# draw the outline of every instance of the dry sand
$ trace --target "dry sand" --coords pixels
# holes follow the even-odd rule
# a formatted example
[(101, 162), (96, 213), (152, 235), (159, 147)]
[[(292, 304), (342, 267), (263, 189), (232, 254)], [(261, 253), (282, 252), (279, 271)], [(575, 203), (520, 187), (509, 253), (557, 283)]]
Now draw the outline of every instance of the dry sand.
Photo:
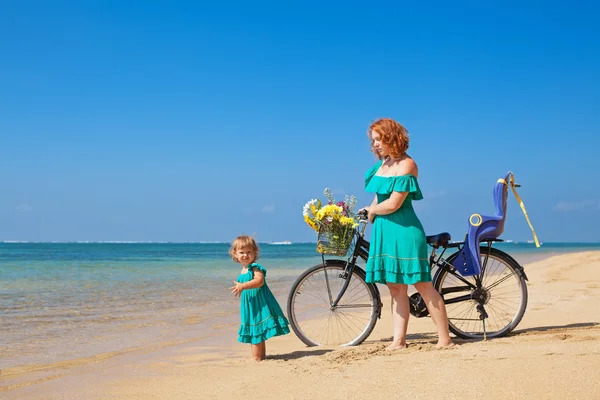
[[(328, 399), (434, 399), (600, 399), (600, 251), (562, 255), (526, 265), (529, 282), (529, 305), (522, 322), (513, 333), (505, 338), (473, 342), (456, 340), (458, 347), (436, 351), (433, 322), (428, 318), (412, 318), (409, 327), (409, 348), (391, 354), (383, 350), (391, 338), (389, 300), (384, 299), (384, 312), (373, 333), (363, 345), (350, 348), (307, 348), (292, 334), (267, 341), (268, 359), (260, 363), (249, 361), (249, 346), (235, 343), (222, 348), (210, 346), (203, 340), (126, 354), (90, 362), (71, 362), (48, 371), (32, 371), (0, 377), (0, 399), (125, 399)], [(236, 328), (232, 326), (230, 334), (234, 341)]]

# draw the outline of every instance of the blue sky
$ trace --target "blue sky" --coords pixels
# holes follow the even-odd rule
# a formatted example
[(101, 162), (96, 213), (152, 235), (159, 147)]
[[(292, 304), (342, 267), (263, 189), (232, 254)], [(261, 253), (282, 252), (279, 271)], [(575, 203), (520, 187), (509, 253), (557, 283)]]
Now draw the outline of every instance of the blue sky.
[[(365, 131), (372, 120), (388, 115), (404, 124), (411, 133), (410, 155), (418, 162), (424, 199), (416, 208), (427, 232), (449, 231), (457, 239), (465, 234), (470, 213), (493, 213), (492, 188), (496, 180), (511, 169), (523, 187), (519, 190), (541, 241), (600, 241), (600, 191), (597, 174), (600, 97), (600, 48), (599, 7), (591, 2), (428, 2), (240, 2), (200, 3), (147, 1), (143, 2), (19, 1), (0, 5), (0, 186), (0, 240), (68, 241), (75, 240), (228, 241), (240, 233), (254, 234), (261, 241), (313, 241), (314, 233), (302, 222), (302, 205), (329, 186), (337, 195), (355, 194), (364, 206), (372, 197), (364, 192), (364, 172), (374, 163)], [(504, 239), (531, 240), (531, 233), (512, 194)]]

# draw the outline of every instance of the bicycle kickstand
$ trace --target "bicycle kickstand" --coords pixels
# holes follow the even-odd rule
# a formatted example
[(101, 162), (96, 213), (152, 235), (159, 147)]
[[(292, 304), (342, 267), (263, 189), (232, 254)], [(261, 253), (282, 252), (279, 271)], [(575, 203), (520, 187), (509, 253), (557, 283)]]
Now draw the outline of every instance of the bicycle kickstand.
[(488, 315), (484, 308), (482, 304), (478, 304), (478, 306), (476, 308), (482, 321), (483, 329), (484, 341), (488, 340), (487, 339), (487, 336), (485, 320), (488, 318)]

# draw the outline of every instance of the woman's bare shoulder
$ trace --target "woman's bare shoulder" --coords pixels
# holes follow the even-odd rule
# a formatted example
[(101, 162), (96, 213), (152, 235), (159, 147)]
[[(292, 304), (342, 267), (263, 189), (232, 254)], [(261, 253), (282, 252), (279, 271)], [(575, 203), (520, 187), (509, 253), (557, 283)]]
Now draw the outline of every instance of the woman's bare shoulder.
[(412, 158), (407, 156), (407, 157), (400, 161), (397, 165), (397, 169), (396, 171), (398, 176), (405, 175), (411, 175), (418, 176), (418, 167), (416, 163)]

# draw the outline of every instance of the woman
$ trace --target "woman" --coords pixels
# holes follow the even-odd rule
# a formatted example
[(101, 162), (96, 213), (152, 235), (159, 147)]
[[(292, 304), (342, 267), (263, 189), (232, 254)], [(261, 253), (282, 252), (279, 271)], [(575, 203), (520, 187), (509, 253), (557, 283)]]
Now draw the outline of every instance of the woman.
[(366, 267), (366, 281), (370, 283), (380, 283), (387, 284), (392, 298), (393, 332), (393, 342), (386, 348), (389, 351), (405, 348), (409, 310), (408, 285), (414, 285), (423, 298), (438, 331), (438, 348), (452, 346), (453, 343), (449, 335), (446, 309), (442, 298), (432, 285), (426, 238), (423, 227), (412, 206), (412, 201), (423, 199), (417, 180), (418, 168), (415, 162), (406, 152), (409, 146), (408, 132), (400, 123), (388, 118), (376, 120), (369, 128), (368, 135), (371, 141), (371, 149), (380, 161), (367, 172), (365, 178), (365, 191), (377, 193), (370, 207), (363, 208), (368, 211), (369, 220), (373, 223), (369, 256)]

